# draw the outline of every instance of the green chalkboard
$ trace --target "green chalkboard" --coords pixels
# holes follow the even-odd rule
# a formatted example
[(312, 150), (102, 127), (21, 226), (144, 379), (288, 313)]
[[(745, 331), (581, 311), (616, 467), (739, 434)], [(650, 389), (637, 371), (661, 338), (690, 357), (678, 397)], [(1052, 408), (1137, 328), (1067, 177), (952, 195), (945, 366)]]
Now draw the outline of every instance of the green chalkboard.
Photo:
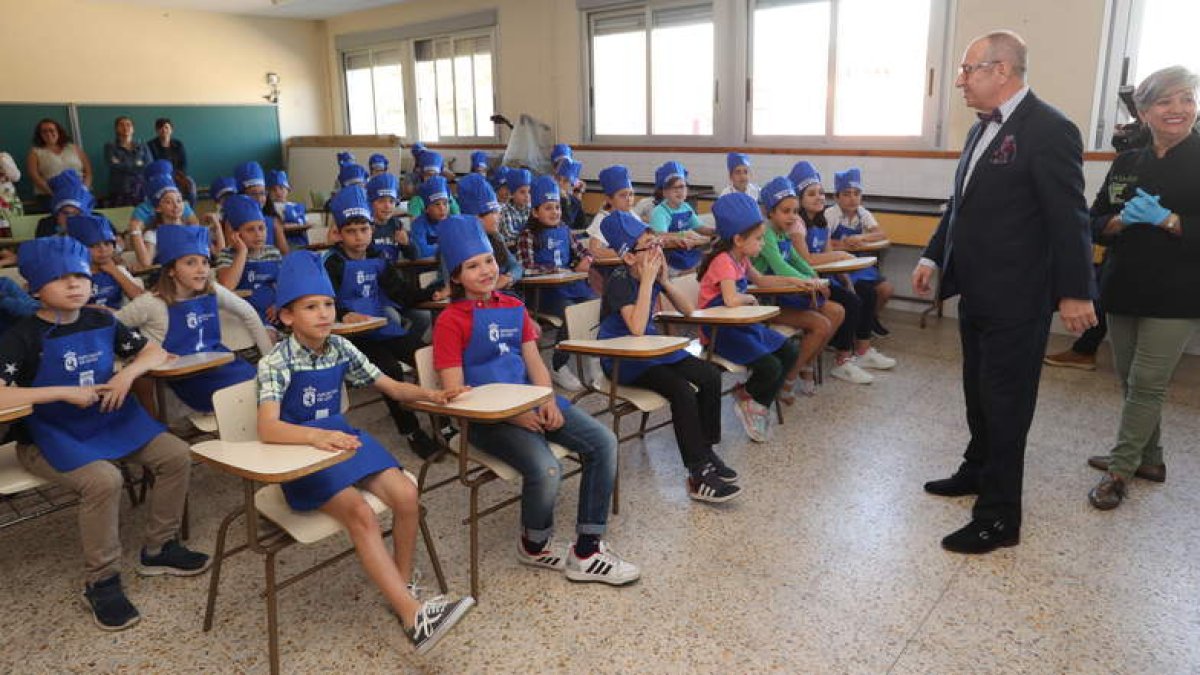
[(22, 178), (17, 186), (19, 194), (25, 199), (33, 199), (33, 185), (27, 175), (26, 161), (35, 129), (39, 121), (44, 118), (56, 119), (70, 133), (69, 105), (64, 104), (8, 103), (0, 103), (0, 151), (8, 152), (21, 170)]
[(277, 110), (274, 105), (102, 105), (78, 104), (77, 111), (83, 147), (91, 161), (95, 174), (93, 189), (99, 198), (108, 193), (108, 169), (103, 153), (104, 144), (114, 141), (114, 123), (116, 118), (123, 115), (134, 119), (135, 138), (148, 143), (154, 140), (154, 121), (160, 117), (171, 118), (174, 129), (174, 137), (184, 144), (188, 159), (188, 173), (202, 190), (217, 176), (231, 176), (234, 166), (245, 161), (256, 160), (267, 170), (282, 167), (282, 151)]

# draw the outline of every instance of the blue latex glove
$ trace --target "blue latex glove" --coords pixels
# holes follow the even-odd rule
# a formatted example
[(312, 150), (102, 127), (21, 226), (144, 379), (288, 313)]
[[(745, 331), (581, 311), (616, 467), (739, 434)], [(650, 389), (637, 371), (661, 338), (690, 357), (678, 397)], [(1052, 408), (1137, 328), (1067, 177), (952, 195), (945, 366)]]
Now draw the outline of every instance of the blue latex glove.
[(1171, 211), (1159, 204), (1160, 197), (1156, 195), (1151, 195), (1138, 187), (1135, 197), (1126, 203), (1121, 213), (1121, 220), (1128, 225), (1134, 223), (1147, 223), (1156, 226), (1170, 216)]

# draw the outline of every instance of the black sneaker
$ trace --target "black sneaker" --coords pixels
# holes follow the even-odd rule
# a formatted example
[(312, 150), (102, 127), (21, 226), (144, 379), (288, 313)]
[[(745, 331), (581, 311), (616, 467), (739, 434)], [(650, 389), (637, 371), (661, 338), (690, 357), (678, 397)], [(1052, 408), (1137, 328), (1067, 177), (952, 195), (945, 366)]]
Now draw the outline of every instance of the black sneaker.
[(890, 335), (890, 331), (881, 323), (877, 317), (873, 320), (872, 331), (876, 336), (883, 337)]
[(115, 574), (94, 584), (86, 584), (83, 596), (92, 611), (96, 625), (104, 631), (117, 631), (131, 627), (140, 621), (140, 614), (124, 594), (119, 574)]
[(452, 602), (440, 596), (424, 602), (416, 614), (413, 628), (406, 631), (418, 655), (425, 654), (434, 648), (446, 634), (475, 604), (474, 597), (468, 596)]
[(144, 576), (170, 575), (175, 576), (193, 576), (206, 572), (211, 562), (209, 555), (190, 550), (176, 540), (172, 539), (164, 544), (159, 554), (151, 556), (143, 549), (140, 556), (140, 564), (137, 570), (139, 575)]
[(692, 500), (716, 503), (726, 502), (738, 496), (741, 492), (741, 487), (725, 482), (718, 477), (714, 468), (710, 464), (702, 472), (699, 477), (691, 475), (687, 480), (688, 493)]
[(736, 483), (739, 478), (739, 474), (733, 469), (726, 465), (718, 455), (714, 452), (710, 452), (709, 457), (709, 461), (712, 466), (717, 477), (727, 483)]
[(405, 436), (412, 451), (421, 459), (427, 459), (435, 454), (438, 449), (437, 443), (425, 433), (423, 429), (419, 429)]

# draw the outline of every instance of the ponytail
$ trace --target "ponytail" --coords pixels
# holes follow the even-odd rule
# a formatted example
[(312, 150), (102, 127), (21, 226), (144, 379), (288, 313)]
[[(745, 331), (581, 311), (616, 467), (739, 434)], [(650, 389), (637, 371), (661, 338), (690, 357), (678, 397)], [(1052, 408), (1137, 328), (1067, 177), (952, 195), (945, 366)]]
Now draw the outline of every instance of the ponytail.
[(711, 263), (716, 257), (722, 253), (727, 253), (732, 250), (734, 243), (732, 239), (718, 239), (712, 246), (709, 252), (705, 257), (697, 269), (697, 279), (703, 279)]

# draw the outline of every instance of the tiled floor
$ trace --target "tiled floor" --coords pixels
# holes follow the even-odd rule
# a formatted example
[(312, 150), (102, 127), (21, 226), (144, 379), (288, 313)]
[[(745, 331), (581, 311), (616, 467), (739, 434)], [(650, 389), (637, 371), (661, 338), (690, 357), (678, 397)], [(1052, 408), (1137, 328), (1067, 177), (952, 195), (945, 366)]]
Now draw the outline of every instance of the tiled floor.
[[(744, 497), (716, 508), (687, 500), (674, 441), (667, 430), (622, 447), (623, 504), (609, 531), (616, 550), (642, 566), (643, 580), (627, 589), (571, 585), (563, 577), (518, 566), (511, 553), (518, 526), (515, 508), (493, 515), (482, 530), (483, 587), (481, 603), (431, 656), (413, 657), (393, 616), (352, 559), (284, 592), (281, 604), (285, 672), (481, 672), (1088, 673), (1180, 673), (1200, 671), (1200, 543), (1195, 524), (1200, 508), (1200, 464), (1192, 447), (1200, 432), (1200, 361), (1188, 356), (1173, 386), (1164, 421), (1170, 476), (1165, 486), (1136, 481), (1125, 505), (1104, 514), (1089, 508), (1084, 495), (1100, 475), (1083, 464), (1086, 455), (1103, 451), (1115, 432), (1119, 394), (1105, 353), (1098, 373), (1047, 369), (1028, 451), (1022, 545), (971, 559), (941, 551), (939, 538), (966, 522), (970, 501), (926, 496), (920, 483), (954, 469), (965, 438), (958, 378), (957, 335), (951, 320), (920, 332), (912, 314), (892, 314), (893, 336), (880, 346), (901, 364), (866, 388), (835, 382), (786, 412), (787, 421), (765, 446), (748, 443), (726, 405), (724, 457), (743, 474)], [(127, 574), (128, 590), (145, 617), (138, 627), (113, 635), (96, 630), (78, 600), (78, 547), (73, 510), (0, 531), (1, 672), (266, 672), (261, 560), (246, 555), (229, 563), (214, 631), (200, 631), (207, 579), (143, 579)], [(425, 498), (453, 592), (466, 589), (465, 491), (451, 488)], [(198, 466), (192, 488), (193, 544), (210, 551), (219, 517), (241, 498), (237, 481)], [(381, 405), (357, 412), (355, 421), (393, 445), (397, 439)], [(125, 513), (126, 560), (131, 568), (143, 513)], [(558, 509), (561, 533), (570, 534), (575, 503), (573, 482), (567, 484)], [(330, 545), (284, 554), (284, 569), (295, 569)]]

